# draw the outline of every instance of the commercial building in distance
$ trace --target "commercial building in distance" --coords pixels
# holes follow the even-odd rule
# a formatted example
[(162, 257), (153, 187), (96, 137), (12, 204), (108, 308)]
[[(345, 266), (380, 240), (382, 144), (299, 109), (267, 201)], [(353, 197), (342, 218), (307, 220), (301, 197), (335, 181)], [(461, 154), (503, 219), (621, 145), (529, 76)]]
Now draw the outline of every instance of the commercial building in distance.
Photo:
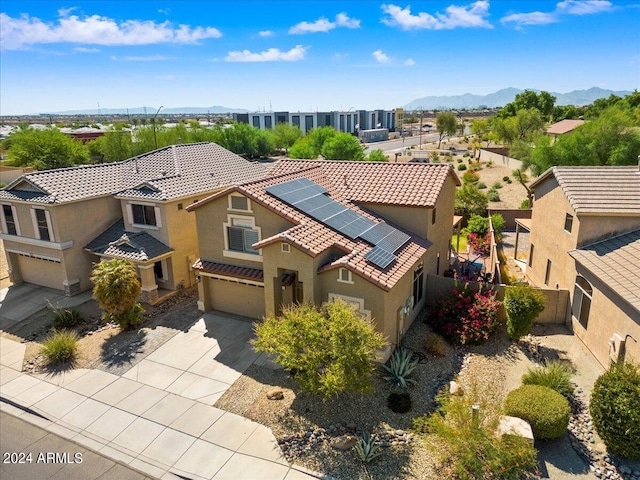
[(280, 123), (285, 123), (297, 126), (306, 134), (313, 129), (328, 126), (332, 127), (339, 131), (356, 135), (362, 130), (387, 129), (392, 132), (396, 130), (397, 110), (360, 110), (317, 112), (289, 112), (285, 111), (275, 112), (233, 113), (233, 120), (237, 122), (246, 123), (260, 129), (269, 129)]

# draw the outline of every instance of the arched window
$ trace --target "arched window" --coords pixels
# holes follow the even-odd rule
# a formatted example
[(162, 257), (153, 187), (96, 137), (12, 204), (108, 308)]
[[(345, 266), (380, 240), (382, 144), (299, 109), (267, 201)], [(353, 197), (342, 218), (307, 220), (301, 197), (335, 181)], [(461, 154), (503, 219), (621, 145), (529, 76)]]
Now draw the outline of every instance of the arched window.
[(577, 276), (575, 284), (573, 303), (572, 310), (573, 317), (577, 319), (582, 326), (586, 329), (587, 328), (590, 309), (593, 291), (591, 284), (582, 276)]

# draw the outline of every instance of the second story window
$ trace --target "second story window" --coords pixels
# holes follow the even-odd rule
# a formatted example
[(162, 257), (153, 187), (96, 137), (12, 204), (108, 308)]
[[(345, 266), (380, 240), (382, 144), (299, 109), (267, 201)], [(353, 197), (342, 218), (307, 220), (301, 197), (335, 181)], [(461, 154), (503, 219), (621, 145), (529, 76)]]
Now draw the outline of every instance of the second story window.
[(345, 268), (340, 268), (339, 271), (338, 281), (344, 283), (354, 283), (353, 281), (352, 272), (349, 270)]
[(3, 232), (12, 235), (20, 235), (19, 228), (17, 221), (17, 215), (16, 217), (15, 207), (8, 205), (2, 205), (2, 222)]
[(259, 255), (259, 251), (253, 249), (252, 244), (259, 242), (259, 234), (257, 230), (244, 226), (229, 226), (227, 229), (229, 246), (229, 250), (238, 252)]
[(572, 230), (573, 219), (573, 215), (567, 213), (565, 219), (565, 221), (564, 230), (570, 233)]
[(243, 196), (235, 195), (229, 195), (229, 209), (235, 210), (248, 211), (250, 210), (248, 198)]
[(31, 210), (32, 214), (32, 219), (35, 233), (38, 239), (45, 241), (54, 241), (52, 227), (49, 212), (43, 209), (39, 208), (35, 208)]
[(132, 207), (133, 223), (139, 225), (144, 225), (157, 226), (155, 207), (148, 205), (132, 204), (131, 207)]

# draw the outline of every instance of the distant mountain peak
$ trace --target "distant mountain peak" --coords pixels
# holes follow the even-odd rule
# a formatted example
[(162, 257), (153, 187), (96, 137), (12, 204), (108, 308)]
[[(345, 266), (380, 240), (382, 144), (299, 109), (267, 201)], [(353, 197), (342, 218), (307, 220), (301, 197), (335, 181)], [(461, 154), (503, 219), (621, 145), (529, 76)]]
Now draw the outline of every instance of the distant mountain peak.
[[(439, 109), (468, 109), (485, 107), (490, 108), (501, 107), (513, 101), (516, 95), (524, 91), (513, 87), (508, 87), (487, 95), (477, 95), (469, 93), (452, 96), (427, 96), (413, 100), (404, 106), (405, 110), (426, 109), (430, 110)], [(556, 98), (556, 105), (574, 105), (578, 106), (590, 104), (597, 99), (606, 98), (613, 94), (622, 97), (631, 94), (631, 91), (615, 91), (594, 87), (584, 90), (576, 90), (565, 93), (548, 92)], [(529, 89), (538, 92), (541, 90), (529, 88)]]

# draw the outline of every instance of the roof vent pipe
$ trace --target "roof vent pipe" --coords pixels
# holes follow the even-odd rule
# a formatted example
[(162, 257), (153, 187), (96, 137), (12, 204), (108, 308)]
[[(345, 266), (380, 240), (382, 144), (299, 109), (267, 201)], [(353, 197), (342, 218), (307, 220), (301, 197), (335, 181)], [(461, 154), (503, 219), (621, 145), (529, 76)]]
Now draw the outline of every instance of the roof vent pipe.
[(343, 177), (343, 181), (344, 185), (348, 188), (347, 177), (346, 173)]

